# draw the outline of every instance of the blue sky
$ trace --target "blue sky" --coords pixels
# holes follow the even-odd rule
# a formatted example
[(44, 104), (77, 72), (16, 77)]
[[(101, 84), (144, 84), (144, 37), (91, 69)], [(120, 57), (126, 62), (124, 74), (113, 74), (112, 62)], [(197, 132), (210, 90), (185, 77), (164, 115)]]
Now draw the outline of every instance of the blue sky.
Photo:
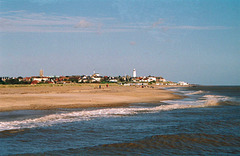
[(20, 0), (0, 0), (0, 76), (27, 76), (38, 75), (41, 68), (43, 69), (45, 75), (80, 75), (85, 74), (90, 75), (94, 70), (103, 75), (110, 75), (115, 76), (128, 74), (131, 75), (134, 67), (137, 71), (137, 76), (146, 76), (150, 75), (161, 76), (169, 80), (176, 81), (185, 81), (192, 83), (211, 85), (240, 85), (240, 1), (238, 0), (162, 0)]

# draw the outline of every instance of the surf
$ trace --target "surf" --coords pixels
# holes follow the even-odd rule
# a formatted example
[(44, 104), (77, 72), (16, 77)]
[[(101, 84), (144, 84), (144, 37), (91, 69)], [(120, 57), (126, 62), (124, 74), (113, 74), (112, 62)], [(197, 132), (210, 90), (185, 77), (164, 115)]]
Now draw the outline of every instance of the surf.
[(88, 110), (76, 111), (66, 113), (58, 113), (44, 116), (37, 118), (21, 120), (18, 121), (0, 122), (0, 131), (16, 129), (31, 128), (47, 126), (50, 126), (61, 123), (74, 122), (86, 120), (92, 120), (98, 118), (103, 118), (116, 117), (133, 115), (143, 113), (155, 113), (161, 111), (169, 111), (177, 109), (198, 108), (203, 107), (216, 106), (220, 105), (218, 101), (214, 99), (208, 99), (210, 100), (198, 101), (196, 102), (198, 103), (190, 102), (185, 102), (187, 101), (182, 102), (178, 101), (178, 103), (174, 104), (166, 104), (150, 108), (146, 108), (142, 107), (143, 108), (109, 108), (92, 110)]
[[(120, 117), (146, 113), (154, 113), (162, 111), (169, 111), (179, 109), (201, 108), (206, 107), (213, 107), (225, 105), (224, 106), (240, 105), (240, 103), (231, 98), (227, 96), (208, 94), (210, 93), (200, 90), (192, 92), (185, 93), (191, 97), (182, 100), (172, 100), (164, 101), (158, 104), (154, 105), (150, 107), (146, 104), (141, 106), (132, 104), (129, 107), (111, 108), (85, 109), (76, 111), (69, 111), (59, 112), (38, 117), (24, 119), (11, 121), (6, 121), (0, 122), (0, 131), (19, 129), (31, 128), (51, 126), (54, 125), (64, 123), (83, 121), (96, 119), (101, 118)], [(190, 96), (198, 95), (202, 95), (196, 99)], [(179, 91), (180, 90), (174, 87), (175, 91)]]

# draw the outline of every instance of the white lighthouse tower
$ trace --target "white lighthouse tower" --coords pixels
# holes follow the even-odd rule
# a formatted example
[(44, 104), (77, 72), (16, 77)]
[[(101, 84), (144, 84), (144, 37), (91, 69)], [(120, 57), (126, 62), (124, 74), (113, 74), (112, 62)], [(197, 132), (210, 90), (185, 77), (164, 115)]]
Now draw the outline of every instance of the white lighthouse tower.
[(136, 78), (136, 71), (137, 70), (133, 69), (133, 78)]

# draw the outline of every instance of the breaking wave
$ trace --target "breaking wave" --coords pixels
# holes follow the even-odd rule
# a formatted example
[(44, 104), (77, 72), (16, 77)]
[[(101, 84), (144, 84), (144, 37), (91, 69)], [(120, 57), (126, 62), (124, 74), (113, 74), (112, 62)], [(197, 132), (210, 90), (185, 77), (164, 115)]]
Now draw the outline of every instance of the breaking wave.
[(198, 108), (205, 107), (209, 107), (223, 105), (240, 105), (239, 102), (230, 101), (229, 97), (224, 96), (208, 95), (204, 95), (202, 100), (192, 101), (183, 101), (179, 100), (165, 101), (168, 103), (166, 104), (154, 107), (147, 107), (119, 108), (110, 108), (91, 110), (84, 110), (71, 112), (67, 112), (48, 115), (41, 117), (30, 119), (2, 122), (0, 122), (0, 131), (29, 128), (48, 126), (51, 126), (55, 124), (62, 123), (73, 122), (87, 120), (91, 120), (96, 118), (117, 117), (121, 116), (132, 115), (142, 113), (153, 113), (161, 111), (168, 111), (177, 109)]
[(200, 90), (198, 91), (189, 93), (186, 95), (194, 95), (208, 93), (205, 91)]
[(31, 119), (20, 120), (18, 121), (0, 122), (0, 131), (16, 129), (29, 128), (40, 127), (45, 126), (49, 126), (60, 123), (73, 122), (77, 121), (90, 120), (95, 118), (110, 117), (116, 117), (128, 115), (132, 115), (134, 114), (151, 112), (162, 111), (177, 109), (179, 108), (179, 105), (164, 105), (160, 106), (151, 108), (111, 108), (92, 110), (86, 110), (71, 112), (65, 113), (53, 114), (37, 118)]

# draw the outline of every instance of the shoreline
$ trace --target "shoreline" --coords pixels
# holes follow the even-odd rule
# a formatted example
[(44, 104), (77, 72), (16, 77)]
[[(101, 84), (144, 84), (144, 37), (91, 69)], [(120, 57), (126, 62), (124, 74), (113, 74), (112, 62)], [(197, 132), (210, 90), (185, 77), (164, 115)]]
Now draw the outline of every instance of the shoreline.
[[(45, 110), (65, 108), (77, 108), (100, 107), (115, 107), (127, 105), (133, 103), (158, 103), (162, 101), (168, 100), (181, 99), (185, 97), (173, 94), (174, 92), (162, 89), (161, 90), (162, 86), (157, 86), (146, 88), (142, 88), (134, 86), (126, 86), (110, 85), (107, 87), (101, 84), (97, 84), (93, 85), (80, 85), (46, 86), (40, 86), (6, 87), (0, 87), (0, 112), (14, 111), (19, 110)], [(97, 88), (101, 85), (101, 89)]]

